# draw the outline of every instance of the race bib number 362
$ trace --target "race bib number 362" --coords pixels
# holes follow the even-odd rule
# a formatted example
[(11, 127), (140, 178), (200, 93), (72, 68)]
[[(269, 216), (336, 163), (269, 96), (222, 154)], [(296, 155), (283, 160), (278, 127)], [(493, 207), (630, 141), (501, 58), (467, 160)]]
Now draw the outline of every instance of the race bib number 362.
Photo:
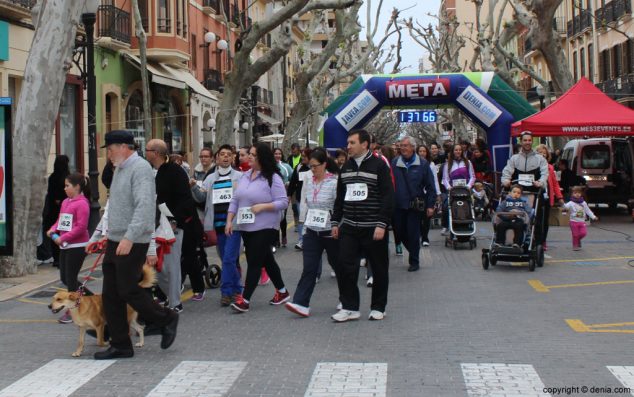
[(368, 196), (368, 189), (367, 184), (363, 183), (355, 183), (346, 185), (346, 192), (344, 200), (347, 201), (361, 201), (365, 200)]
[(60, 216), (58, 225), (57, 229), (61, 231), (65, 231), (68, 232), (72, 230), (73, 216), (72, 214), (65, 213), (61, 213)]
[(252, 211), (250, 207), (241, 207), (238, 211), (238, 218), (237, 223), (240, 224), (250, 224), (254, 223), (255, 219), (255, 215)]

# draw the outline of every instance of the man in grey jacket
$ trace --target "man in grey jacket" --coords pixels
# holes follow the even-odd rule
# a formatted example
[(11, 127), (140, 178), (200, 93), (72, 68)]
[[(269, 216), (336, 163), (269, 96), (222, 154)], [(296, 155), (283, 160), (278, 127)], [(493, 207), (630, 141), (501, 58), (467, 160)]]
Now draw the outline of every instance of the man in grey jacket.
[(501, 182), (507, 189), (513, 183), (517, 183), (523, 186), (525, 190), (536, 191), (540, 188), (543, 188), (543, 194), (540, 198), (540, 203), (536, 207), (536, 234), (535, 238), (536, 244), (543, 244), (543, 234), (544, 223), (548, 220), (544, 218), (544, 200), (548, 200), (547, 191), (547, 186), (549, 174), (547, 160), (532, 149), (532, 143), (533, 137), (531, 131), (525, 131), (520, 134), (521, 144), (521, 148), (520, 152), (512, 156), (503, 170)]
[(137, 284), (142, 276), (142, 267), (146, 259), (149, 244), (155, 224), (155, 187), (154, 176), (150, 164), (139, 156), (135, 150), (132, 132), (121, 130), (115, 130), (106, 134), (104, 147), (107, 147), (107, 156), (116, 168), (110, 189), (108, 228), (108, 242), (102, 266), (103, 272), (103, 306), (110, 333), (110, 348), (105, 351), (95, 353), (94, 359), (111, 359), (132, 357), (134, 353), (129, 334), (129, 328), (127, 320), (127, 303), (144, 319), (162, 328), (161, 348), (168, 349), (175, 339), (178, 321), (178, 314), (153, 302), (151, 297)]

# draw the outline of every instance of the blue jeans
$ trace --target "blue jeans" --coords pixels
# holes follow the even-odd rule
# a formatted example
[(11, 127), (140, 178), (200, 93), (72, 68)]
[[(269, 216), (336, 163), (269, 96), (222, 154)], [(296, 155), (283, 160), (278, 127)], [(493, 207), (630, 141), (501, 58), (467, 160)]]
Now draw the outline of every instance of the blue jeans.
[(298, 229), (298, 243), (302, 244), (303, 242), (303, 237), (304, 237), (302, 233), (303, 233), (303, 223), (297, 222), (296, 225)]
[(293, 303), (306, 307), (309, 307), (311, 297), (314, 290), (323, 252), (325, 249), (330, 263), (334, 263), (338, 260), (339, 252), (339, 241), (334, 239), (319, 235), (317, 232), (307, 229), (304, 236), (303, 255), (303, 270), (293, 298)]
[(230, 296), (242, 293), (242, 288), (240, 276), (237, 267), (237, 262), (240, 252), (241, 236), (239, 231), (234, 231), (229, 237), (224, 233), (217, 233), (217, 250), (219, 256), (222, 260), (221, 285), (220, 289), (222, 295)]

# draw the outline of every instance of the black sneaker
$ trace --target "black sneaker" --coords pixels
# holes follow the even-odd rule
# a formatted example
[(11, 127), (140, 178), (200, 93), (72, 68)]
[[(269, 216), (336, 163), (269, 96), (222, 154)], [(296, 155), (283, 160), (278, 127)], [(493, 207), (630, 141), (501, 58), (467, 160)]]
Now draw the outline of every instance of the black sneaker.
[(178, 305), (173, 308), (172, 310), (176, 312), (176, 313), (180, 313), (184, 310), (183, 307), (182, 303)]

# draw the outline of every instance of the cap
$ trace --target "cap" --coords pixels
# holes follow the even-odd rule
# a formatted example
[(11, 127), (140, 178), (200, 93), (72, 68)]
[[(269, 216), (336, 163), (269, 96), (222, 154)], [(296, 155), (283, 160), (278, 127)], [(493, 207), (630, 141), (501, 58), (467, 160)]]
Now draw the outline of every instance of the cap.
[(115, 130), (108, 132), (105, 136), (105, 144), (100, 147), (104, 148), (112, 144), (125, 144), (134, 145), (135, 143), (133, 134), (129, 131), (125, 130)]
[(520, 137), (525, 136), (523, 135), (528, 135), (532, 136), (534, 134), (531, 131), (527, 130), (520, 132)]

